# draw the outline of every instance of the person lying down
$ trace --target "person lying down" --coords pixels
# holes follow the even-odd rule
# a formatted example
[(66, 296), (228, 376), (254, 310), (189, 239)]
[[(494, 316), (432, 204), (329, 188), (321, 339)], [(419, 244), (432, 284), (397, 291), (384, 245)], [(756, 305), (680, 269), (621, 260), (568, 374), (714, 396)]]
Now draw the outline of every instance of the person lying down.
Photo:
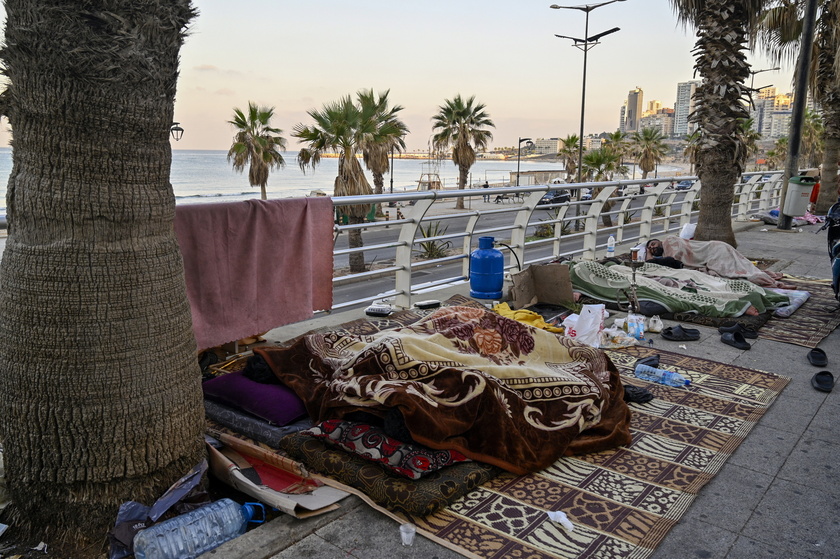
[(672, 235), (661, 239), (650, 239), (645, 246), (645, 260), (659, 264), (676, 268), (684, 267), (700, 271), (713, 276), (732, 279), (742, 279), (766, 288), (796, 289), (794, 286), (781, 281), (784, 275), (780, 273), (761, 270), (729, 244), (719, 241), (699, 241), (686, 239)]
[[(648, 262), (636, 270), (635, 278), (636, 295), (643, 309), (662, 307), (657, 312), (693, 312), (710, 317), (736, 317), (744, 315), (755, 315), (790, 304), (788, 297), (765, 289), (748, 281), (715, 277), (696, 270), (671, 268)], [(634, 271), (629, 267), (617, 264), (602, 264), (590, 261), (570, 263), (570, 276), (574, 290), (592, 298), (607, 302), (627, 302)]]

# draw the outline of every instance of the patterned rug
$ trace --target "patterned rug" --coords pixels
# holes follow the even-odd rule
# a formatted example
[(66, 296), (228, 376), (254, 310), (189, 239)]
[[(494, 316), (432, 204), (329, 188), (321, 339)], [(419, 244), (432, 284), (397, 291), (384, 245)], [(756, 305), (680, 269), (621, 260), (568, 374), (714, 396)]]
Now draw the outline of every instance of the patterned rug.
[[(647, 387), (657, 398), (646, 404), (633, 404), (633, 441), (629, 446), (589, 455), (564, 458), (539, 473), (519, 476), (504, 472), (431, 516), (409, 518), (419, 529), (444, 545), (469, 557), (494, 558), (520, 557), (539, 558), (624, 558), (643, 559), (649, 556), (686, 511), (702, 487), (712, 479), (791, 379), (778, 375), (642, 347), (606, 351), (628, 383)], [(683, 374), (693, 381), (689, 390), (649, 384), (629, 376), (636, 359), (659, 352), (663, 367)], [(563, 511), (575, 527), (570, 533), (547, 517), (547, 511)]]
[(827, 279), (785, 278), (785, 281), (795, 285), (797, 289), (809, 291), (812, 296), (789, 318), (771, 318), (759, 331), (760, 338), (812, 348), (816, 348), (821, 341), (840, 325), (840, 311), (835, 310), (838, 306), (831, 287), (831, 281)]

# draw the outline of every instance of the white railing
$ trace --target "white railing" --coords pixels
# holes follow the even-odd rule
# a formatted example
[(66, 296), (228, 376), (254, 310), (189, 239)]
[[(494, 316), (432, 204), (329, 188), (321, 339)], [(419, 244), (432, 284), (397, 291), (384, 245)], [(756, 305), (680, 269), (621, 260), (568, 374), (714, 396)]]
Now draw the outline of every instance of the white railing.
[[(614, 235), (618, 245), (629, 246), (656, 236), (678, 232), (684, 225), (696, 220), (702, 187), (697, 177), (675, 177), (576, 184), (560, 184), (463, 190), (431, 191), (384, 195), (332, 198), (338, 213), (342, 206), (364, 204), (397, 205), (404, 218), (336, 226), (337, 240), (333, 260), (340, 269), (350, 253), (364, 251), (367, 266), (377, 261), (388, 263), (382, 268), (336, 275), (333, 281), (334, 288), (364, 281), (387, 287), (371, 295), (335, 303), (334, 310), (368, 303), (375, 298), (392, 298), (396, 307), (409, 308), (416, 293), (466, 281), (469, 276), (469, 255), (477, 246), (477, 236), (494, 236), (498, 247), (507, 252), (506, 269), (510, 271), (558, 259), (595, 259), (603, 255), (609, 235)], [(779, 204), (782, 171), (744, 174), (744, 182), (736, 185), (732, 215), (735, 220), (746, 221), (752, 213), (768, 211)], [(451, 248), (446, 256), (424, 260), (413, 257), (421, 243), (450, 244)], [(545, 192), (568, 189), (572, 196), (571, 202), (551, 205), (538, 205)], [(346, 232), (361, 228), (365, 247), (351, 249), (346, 246)], [(445, 230), (426, 238), (422, 228), (435, 221)], [(644, 194), (622, 196), (622, 189), (647, 184)], [(579, 201), (578, 194), (594, 187), (601, 190), (591, 200)], [(695, 180), (690, 190), (677, 190), (672, 187), (679, 180)], [(435, 269), (440, 277), (420, 282), (417, 274)], [(507, 195), (504, 203), (492, 204), (488, 210), (484, 195), (495, 201), (497, 195)], [(463, 198), (466, 209), (456, 211), (454, 201)], [(772, 174), (771, 181), (761, 182), (761, 176)], [(605, 215), (609, 217), (613, 225), (603, 225)], [(613, 205), (608, 211), (605, 207), (609, 201)], [(440, 276), (441, 269), (449, 270)]]

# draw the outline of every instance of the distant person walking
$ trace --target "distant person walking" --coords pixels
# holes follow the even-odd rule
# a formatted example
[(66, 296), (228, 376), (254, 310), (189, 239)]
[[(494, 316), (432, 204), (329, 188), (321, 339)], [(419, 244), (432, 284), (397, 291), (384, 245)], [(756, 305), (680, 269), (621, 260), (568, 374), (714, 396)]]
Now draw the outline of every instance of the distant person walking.
[[(486, 192), (483, 196), (484, 203), (485, 202), (490, 202), (490, 195)], [(489, 188), (489, 184), (486, 180), (485, 183), (481, 187), (485, 189)]]

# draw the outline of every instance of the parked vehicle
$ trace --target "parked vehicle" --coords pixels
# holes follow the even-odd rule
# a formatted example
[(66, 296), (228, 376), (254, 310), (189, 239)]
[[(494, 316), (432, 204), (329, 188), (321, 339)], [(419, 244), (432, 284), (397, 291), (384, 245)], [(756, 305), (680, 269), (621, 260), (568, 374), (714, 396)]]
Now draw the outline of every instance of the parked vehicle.
[[(840, 303), (840, 200), (834, 204), (832, 205), (827, 214), (825, 223), (817, 232), (827, 229), (828, 251), (832, 266), (832, 286), (835, 298)], [(838, 307), (834, 312), (840, 311)]]
[(540, 200), (537, 204), (538, 206), (543, 205), (556, 204), (563, 203), (567, 203), (571, 200), (571, 196), (569, 191), (565, 189), (560, 190), (547, 192)]
[(592, 188), (586, 188), (588, 189), (583, 189), (581, 192), (581, 201), (588, 201), (592, 199), (592, 196), (593, 192)]
[(675, 185), (675, 189), (678, 190), (686, 190), (690, 189), (693, 185), (694, 181), (690, 180), (681, 180)]

